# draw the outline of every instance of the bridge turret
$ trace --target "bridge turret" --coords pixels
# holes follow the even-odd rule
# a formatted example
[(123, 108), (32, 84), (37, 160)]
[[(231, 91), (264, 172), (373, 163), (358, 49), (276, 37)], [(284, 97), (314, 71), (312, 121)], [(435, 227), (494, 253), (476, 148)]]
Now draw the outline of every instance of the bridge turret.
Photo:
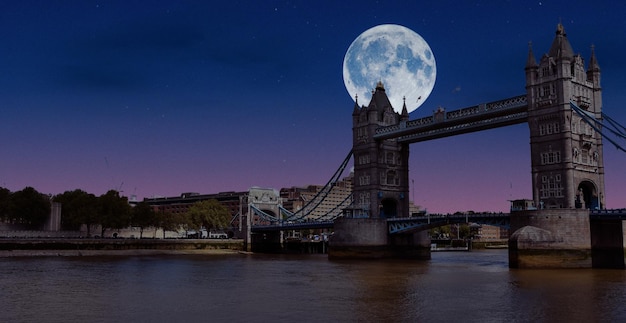
[[(587, 81), (592, 82), (594, 90), (594, 94), (597, 93), (601, 93), (601, 81), (600, 83), (601, 77), (601, 71), (596, 58), (595, 51), (595, 46), (591, 46), (591, 55), (587, 72)], [(594, 97), (594, 101), (601, 99), (601, 95), (600, 97)], [(598, 106), (602, 106), (602, 104), (597, 104)]]
[[(525, 68), (526, 76), (526, 85), (527, 89), (530, 85), (531, 86), (537, 82), (538, 72), (538, 66), (533, 53), (532, 48), (532, 42), (529, 42), (528, 47), (529, 47), (527, 60)], [(532, 98), (528, 98), (529, 100)]]

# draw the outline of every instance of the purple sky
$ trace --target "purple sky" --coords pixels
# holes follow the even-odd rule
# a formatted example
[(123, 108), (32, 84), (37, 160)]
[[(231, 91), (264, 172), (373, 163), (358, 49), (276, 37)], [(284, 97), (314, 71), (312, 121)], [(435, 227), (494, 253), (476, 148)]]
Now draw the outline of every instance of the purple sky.
[[(16, 192), (29, 185), (41, 192), (55, 194), (78, 188), (97, 195), (119, 188), (127, 197), (176, 196), (183, 192), (211, 193), (246, 190), (253, 186), (277, 188), (327, 183), (351, 147), (351, 115), (353, 103), (342, 82), (342, 59), (351, 42), (366, 29), (384, 23), (400, 24), (416, 31), (428, 42), (436, 58), (438, 75), (434, 90), (422, 107), (411, 113), (411, 119), (429, 115), (440, 105), (450, 110), (525, 94), (524, 67), (530, 40), (537, 59), (549, 49), (558, 21), (562, 21), (574, 50), (588, 60), (592, 43), (602, 70), (604, 112), (626, 125), (626, 59), (626, 4), (610, 1), (570, 1), (565, 7), (550, 1), (478, 2), (442, 1), (329, 1), (325, 2), (241, 1), (6, 1), (0, 4), (0, 132), (0, 185)], [(430, 212), (479, 211), (508, 211), (508, 199), (531, 198), (530, 151), (527, 124), (411, 145), (411, 197)], [(626, 207), (626, 156), (605, 141), (606, 201), (609, 208)]]

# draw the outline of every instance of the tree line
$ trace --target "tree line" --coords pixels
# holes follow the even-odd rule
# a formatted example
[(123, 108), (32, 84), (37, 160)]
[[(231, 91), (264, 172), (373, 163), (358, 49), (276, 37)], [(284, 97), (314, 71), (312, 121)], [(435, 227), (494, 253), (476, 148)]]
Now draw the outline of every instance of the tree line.
[(95, 227), (100, 227), (99, 235), (103, 236), (107, 229), (123, 229), (131, 226), (140, 228), (140, 238), (143, 237), (143, 230), (149, 228), (161, 228), (165, 239), (165, 231), (173, 231), (204, 228), (211, 229), (224, 228), (230, 224), (231, 216), (227, 208), (214, 199), (196, 202), (188, 208), (187, 212), (181, 213), (173, 213), (155, 209), (147, 203), (142, 201), (133, 206), (128, 203), (128, 199), (115, 190), (111, 190), (99, 196), (78, 189), (53, 196), (40, 193), (31, 187), (27, 187), (20, 191), (12, 192), (5, 188), (0, 188), (0, 221), (17, 225), (30, 230), (41, 230), (50, 216), (51, 202), (61, 203), (61, 230), (77, 231), (85, 224), (88, 236), (95, 235), (90, 231)]

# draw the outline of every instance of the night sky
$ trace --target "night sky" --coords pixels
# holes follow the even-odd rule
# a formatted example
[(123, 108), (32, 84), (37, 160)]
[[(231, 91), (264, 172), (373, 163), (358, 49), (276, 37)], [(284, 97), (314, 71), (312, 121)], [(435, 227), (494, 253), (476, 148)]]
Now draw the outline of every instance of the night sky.
[[(354, 39), (368, 28), (385, 23), (401, 24), (419, 33), (429, 44), (437, 61), (437, 80), (432, 94), (419, 109), (411, 113), (411, 119), (430, 115), (439, 105), (450, 110), (525, 94), (524, 68), (530, 40), (537, 60), (549, 50), (558, 22), (562, 22), (573, 49), (588, 61), (593, 44), (602, 73), (604, 112), (626, 125), (626, 4), (613, 1), (320, 1), (3, 1), (0, 5), (0, 108), (0, 185), (14, 192), (30, 186), (43, 193), (57, 194), (77, 188), (98, 195), (115, 188), (128, 197), (177, 196), (184, 192), (215, 193), (223, 191), (244, 191), (253, 186), (277, 188), (327, 183), (351, 148), (351, 115), (354, 104), (342, 81), (343, 56)], [(478, 211), (508, 211), (509, 199), (532, 198), (528, 125), (524, 124), (411, 145), (411, 199), (431, 212)], [(626, 155), (604, 141), (607, 208), (626, 207)]]

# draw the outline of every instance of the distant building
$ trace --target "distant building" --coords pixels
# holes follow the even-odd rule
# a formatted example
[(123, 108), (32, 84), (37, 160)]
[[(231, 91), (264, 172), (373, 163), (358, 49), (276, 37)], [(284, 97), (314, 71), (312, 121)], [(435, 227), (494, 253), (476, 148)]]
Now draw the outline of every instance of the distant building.
[(174, 214), (185, 213), (194, 203), (211, 199), (215, 199), (228, 209), (233, 218), (232, 225), (239, 227), (238, 216), (243, 211), (247, 211), (247, 206), (242, 207), (242, 199), (246, 198), (248, 194), (248, 191), (238, 192), (228, 191), (230, 192), (222, 192), (215, 194), (202, 194), (191, 192), (183, 193), (179, 196), (171, 197), (166, 197), (144, 198), (143, 201), (154, 208), (158, 212), (166, 212)]
[(515, 200), (510, 200), (511, 204), (510, 211), (514, 211), (531, 210), (535, 210), (537, 209), (533, 200), (527, 199), (519, 199)]
[[(352, 185), (353, 176), (352, 174), (335, 183), (332, 188), (324, 200), (320, 204), (315, 207), (319, 198), (314, 201), (313, 200), (325, 187), (321, 185), (309, 185), (305, 187), (294, 187), (281, 189), (280, 195), (283, 200), (283, 207), (292, 212), (296, 212), (307, 206), (313, 210), (305, 217), (308, 219), (317, 219), (330, 213), (335, 214), (341, 214), (343, 208), (338, 206), (346, 207), (351, 203)], [(306, 214), (309, 210), (302, 211)]]
[(481, 225), (477, 228), (477, 232), (475, 236), (476, 240), (501, 240), (508, 239), (509, 235), (509, 230), (504, 228), (495, 226), (487, 225)]

